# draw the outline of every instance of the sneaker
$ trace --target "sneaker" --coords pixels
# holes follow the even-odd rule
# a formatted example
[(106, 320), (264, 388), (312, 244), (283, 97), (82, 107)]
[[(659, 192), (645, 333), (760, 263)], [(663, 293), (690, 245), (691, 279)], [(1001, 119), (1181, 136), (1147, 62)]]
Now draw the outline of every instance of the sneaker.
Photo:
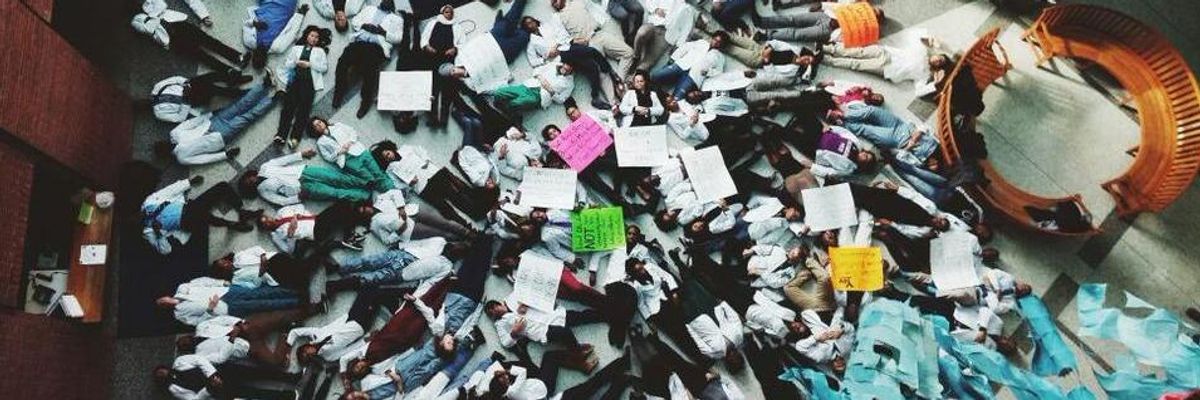
[(609, 110), (612, 108), (611, 104), (606, 101), (602, 99), (593, 99), (591, 104), (595, 109), (600, 110)]
[(1190, 307), (1185, 310), (1185, 315), (1189, 318), (1198, 323), (1200, 323), (1200, 310), (1194, 307)]
[(303, 4), (297, 9), (297, 13), (303, 15), (304, 15), (308, 12), (310, 8), (308, 4)]

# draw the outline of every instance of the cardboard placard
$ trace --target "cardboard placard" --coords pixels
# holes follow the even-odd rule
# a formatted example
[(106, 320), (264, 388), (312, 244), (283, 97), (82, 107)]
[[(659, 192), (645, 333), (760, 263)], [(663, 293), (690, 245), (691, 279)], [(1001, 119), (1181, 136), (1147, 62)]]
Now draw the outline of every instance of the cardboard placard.
[(668, 159), (667, 134), (666, 125), (653, 125), (647, 126), (618, 128), (614, 133), (615, 149), (619, 167), (655, 167), (665, 164)]
[(831, 267), (831, 280), (834, 289), (846, 291), (871, 291), (883, 289), (883, 266), (881, 249), (877, 247), (836, 247), (830, 249)]
[(517, 190), (516, 203), (521, 206), (534, 207), (542, 207), (560, 209), (573, 209), (575, 204), (575, 197), (577, 182), (577, 173), (571, 170), (534, 167), (527, 167), (523, 174), (523, 178)]
[(867, 46), (878, 42), (880, 38), (880, 26), (873, 6), (866, 2), (859, 2), (838, 7), (835, 11), (835, 15), (840, 27), (843, 45), (848, 48)]
[(586, 114), (570, 124), (550, 143), (550, 147), (575, 171), (582, 171), (604, 152), (607, 148), (613, 144), (613, 139), (601, 125)]
[(589, 252), (610, 250), (625, 247), (625, 227), (622, 207), (606, 207), (586, 209), (570, 214), (572, 233), (572, 247), (574, 252)]
[(388, 71), (380, 73), (378, 101), (378, 109), (382, 111), (430, 111), (432, 106), (432, 71)]

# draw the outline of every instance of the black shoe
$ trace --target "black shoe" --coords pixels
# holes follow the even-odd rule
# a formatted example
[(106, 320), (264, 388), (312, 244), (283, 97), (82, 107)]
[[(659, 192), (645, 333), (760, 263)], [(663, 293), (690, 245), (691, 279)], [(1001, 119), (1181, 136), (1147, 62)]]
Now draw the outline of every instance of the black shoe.
[(229, 228), (233, 229), (240, 232), (249, 232), (254, 230), (254, 226), (253, 222), (249, 221), (240, 221), (230, 225)]
[(500, 352), (496, 351), (495, 353), (494, 351), (490, 357), (493, 361), (502, 361), (506, 360), (506, 356)]
[(598, 110), (611, 110), (612, 108), (611, 104), (607, 102), (602, 99), (592, 99), (591, 105)]
[(370, 109), (370, 108), (369, 104), (363, 103), (365, 104), (361, 104), (356, 114), (356, 115), (358, 119), (362, 119), (367, 113)]
[(297, 13), (303, 15), (304, 15), (308, 12), (310, 8), (308, 4), (303, 4), (298, 8)]
[(1194, 308), (1195, 307), (1190, 307), (1185, 310), (1185, 315), (1189, 318), (1198, 323), (1200, 323), (1200, 309)]
[(752, 38), (755, 42), (759, 43), (763, 43), (768, 39), (765, 31), (757, 31), (753, 34)]
[(228, 158), (233, 158), (240, 154), (240, 148), (236, 147), (233, 147), (226, 150), (225, 153)]

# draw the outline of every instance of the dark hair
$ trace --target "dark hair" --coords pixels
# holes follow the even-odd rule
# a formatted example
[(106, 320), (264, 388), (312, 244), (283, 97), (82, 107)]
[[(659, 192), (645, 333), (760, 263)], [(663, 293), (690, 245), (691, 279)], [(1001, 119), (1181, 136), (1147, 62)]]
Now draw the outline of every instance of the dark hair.
[(669, 210), (665, 209), (655, 215), (654, 220), (655, 225), (661, 230), (665, 232), (673, 230), (677, 225), (677, 221), (668, 218)]
[(576, 101), (573, 97), (569, 97), (563, 102), (564, 110), (565, 111), (570, 108), (575, 107), (573, 108), (578, 108), (578, 105)]
[[(561, 132), (561, 130), (557, 125), (553, 124), (548, 124), (542, 129), (541, 134), (543, 138), (544, 139), (548, 141), (549, 141), (548, 134), (551, 129), (560, 130)], [(568, 101), (573, 103), (573, 99), (568, 99)]]
[(506, 393), (510, 385), (498, 379), (491, 379), (489, 384), (488, 391), (489, 394), (496, 394), (497, 398), (502, 398), (503, 394)]
[(435, 338), (434, 349), (434, 353), (440, 358), (444, 360), (448, 360), (454, 357), (458, 345), (456, 339), (454, 344), (450, 349), (446, 349), (442, 347), (441, 342), (441, 338), (445, 336), (444, 334), (443, 336)]
[(257, 195), (257, 189), (259, 184), (258, 177), (258, 168), (248, 168), (238, 181), (238, 191), (241, 196), (248, 199), (253, 198)]
[(384, 151), (397, 151), (398, 149), (397, 145), (393, 142), (389, 140), (384, 140), (370, 147), (370, 152), (373, 158), (381, 169), (386, 169), (389, 163), (384, 159), (383, 154)]
[(385, 11), (390, 13), (395, 11), (395, 6), (393, 0), (382, 0), (378, 6), (377, 6), (381, 11)]
[(643, 263), (640, 259), (634, 258), (628, 258), (625, 263), (625, 270), (626, 274), (632, 274), (635, 270), (637, 265)]
[(318, 40), (316, 47), (325, 48), (331, 44), (331, 31), (326, 28), (321, 28), (314, 25), (308, 25), (303, 31), (297, 41), (296, 45), (306, 45), (306, 37), (312, 32), (318, 32)]
[(530, 30), (525, 27), (526, 22), (528, 21), (532, 21), (540, 24), (539, 20), (531, 16), (525, 16), (521, 19), (520, 23), (521, 29), (526, 31), (530, 33), (532, 33)]
[(496, 300), (488, 300), (488, 301), (484, 303), (484, 309), (485, 313), (495, 307), (503, 305), (498, 301)]
[(722, 39), (722, 47), (727, 46), (730, 40), (730, 35), (726, 32), (722, 30), (713, 33), (711, 37)]
[(309, 125), (306, 130), (309, 134), (310, 137), (315, 138), (319, 138), (322, 134), (318, 133), (312, 128), (313, 122), (317, 121), (321, 121), (325, 124), (327, 128), (327, 133), (329, 124), (328, 120), (322, 117), (318, 116), (312, 116), (309, 121)]

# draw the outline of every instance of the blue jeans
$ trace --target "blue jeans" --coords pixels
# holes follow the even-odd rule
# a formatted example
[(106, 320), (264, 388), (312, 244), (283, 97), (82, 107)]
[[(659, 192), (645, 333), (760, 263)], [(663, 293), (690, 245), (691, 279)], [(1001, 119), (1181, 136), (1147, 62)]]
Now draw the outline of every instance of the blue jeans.
[(726, 0), (722, 9), (714, 14), (714, 18), (724, 26), (728, 27), (737, 26), (741, 21), (741, 17), (753, 8), (754, 3), (753, 0)]
[(300, 306), (300, 299), (294, 291), (276, 286), (263, 286), (253, 289), (242, 286), (233, 285), (220, 300), (227, 305), (229, 315), (243, 318), (253, 314), (262, 312), (284, 310)]
[[(916, 126), (901, 119), (886, 109), (862, 103), (855, 103), (847, 106), (843, 120), (843, 126), (853, 133), (881, 147), (892, 149), (898, 149), (905, 145), (916, 131)], [(909, 151), (920, 160), (924, 161), (938, 149), (938, 142), (930, 133), (924, 133)]]
[(403, 269), (417, 260), (415, 256), (403, 250), (390, 250), (381, 253), (358, 257), (354, 257), (341, 264), (339, 272), (343, 275), (353, 275), (359, 278), (364, 285), (370, 285), (374, 286), (386, 284), (397, 284), (402, 282), (401, 273)]
[(249, 125), (262, 116), (266, 114), (275, 101), (275, 96), (271, 96), (272, 88), (264, 84), (259, 84), (244, 94), (235, 102), (215, 112), (211, 119), (210, 131), (219, 132), (227, 145), (231, 144)]
[(937, 203), (939, 203), (951, 194), (952, 188), (947, 187), (948, 180), (944, 177), (921, 167), (900, 161), (892, 161), (891, 164), (895, 171), (918, 192), (923, 196)]
[(529, 40), (529, 33), (520, 28), (520, 20), (527, 0), (515, 0), (507, 13), (497, 15), (494, 25), (490, 32), (498, 44), (505, 56), (507, 62), (511, 63), (524, 52)]
[(682, 101), (689, 90), (698, 86), (690, 77), (687, 72), (673, 62), (658, 68), (651, 72), (650, 77), (651, 81), (661, 87), (665, 87), (673, 85), (673, 94), (677, 100)]

